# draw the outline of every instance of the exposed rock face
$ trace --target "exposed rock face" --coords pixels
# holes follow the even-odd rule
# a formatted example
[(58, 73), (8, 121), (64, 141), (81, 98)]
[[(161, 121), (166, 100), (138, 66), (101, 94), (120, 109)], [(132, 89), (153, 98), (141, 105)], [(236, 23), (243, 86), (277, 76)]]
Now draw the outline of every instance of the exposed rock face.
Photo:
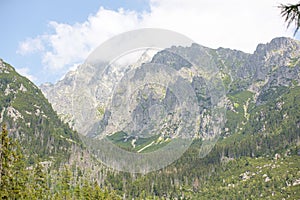
[(145, 52), (137, 61), (134, 65), (125, 66), (117, 62), (110, 63), (109, 66), (107, 63), (99, 64), (102, 66), (90, 66), (85, 64), (78, 66), (77, 71), (71, 71), (61, 80), (54, 84), (48, 83), (41, 86), (43, 92), (49, 100), (54, 108), (65, 122), (69, 123), (71, 127), (75, 128), (79, 132), (84, 135), (88, 134), (94, 124), (104, 117), (102, 124), (106, 121), (109, 114), (106, 111), (106, 106), (110, 100), (112, 92), (117, 81), (122, 77), (126, 70), (133, 69), (150, 60), (152, 58)]
[[(289, 38), (275, 38), (270, 43), (258, 45), (256, 51), (252, 54), (248, 54), (241, 51), (222, 48), (212, 49), (195, 44), (190, 47), (174, 47), (158, 52), (153, 58), (145, 53), (136, 64), (128, 66), (120, 66), (108, 67), (102, 74), (97, 67), (80, 65), (76, 71), (68, 73), (64, 79), (55, 84), (45, 84), (40, 87), (53, 106), (56, 111), (77, 130), (84, 135), (91, 134), (91, 127), (99, 121), (102, 128), (106, 126), (110, 113), (107, 106), (111, 99), (111, 95), (114, 90), (116, 85), (122, 78), (127, 71), (138, 68), (147, 62), (164, 65), (176, 70), (185, 81), (189, 82), (195, 93), (199, 106), (199, 110), (202, 120), (202, 127), (205, 125), (206, 110), (216, 103), (210, 97), (210, 95), (219, 96), (218, 92), (212, 94), (207, 83), (211, 76), (218, 76), (223, 82), (223, 88), (227, 94), (231, 94), (241, 91), (247, 90), (255, 93), (255, 98), (256, 104), (261, 104), (266, 101), (269, 93), (276, 93), (276, 91), (288, 86), (299, 85), (300, 51), (300, 42)], [(171, 106), (176, 107), (176, 98), (172, 97), (172, 92), (159, 87), (154, 90), (149, 91), (150, 87), (142, 89), (149, 92), (150, 96), (144, 97), (142, 93), (136, 96), (141, 99), (133, 110), (132, 118), (148, 120), (151, 114), (142, 109), (157, 104), (160, 100), (165, 107)], [(166, 108), (165, 111), (169, 112), (172, 108)], [(210, 87), (215, 86), (215, 84), (211, 84)], [(159, 89), (162, 93), (158, 94)], [(217, 71), (217, 74), (212, 74)]]

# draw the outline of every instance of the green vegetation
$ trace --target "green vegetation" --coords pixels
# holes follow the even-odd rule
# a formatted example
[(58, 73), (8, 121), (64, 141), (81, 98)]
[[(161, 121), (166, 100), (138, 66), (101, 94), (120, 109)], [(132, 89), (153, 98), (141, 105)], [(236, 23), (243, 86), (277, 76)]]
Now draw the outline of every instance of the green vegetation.
[[(11, 66), (5, 64), (10, 73), (0, 73), (0, 93), (1, 115), (4, 124), (9, 126), (8, 131), (4, 125), (0, 137), (0, 154), (1, 158), (0, 173), (0, 194), (2, 199), (118, 199), (122, 198), (131, 199), (299, 199), (300, 193), (300, 87), (294, 84), (289, 87), (274, 87), (261, 93), (257, 98), (261, 101), (256, 104), (253, 93), (242, 89), (247, 83), (237, 81), (230, 85), (228, 97), (229, 105), (224, 133), (207, 157), (199, 158), (199, 148), (202, 144), (202, 140), (194, 140), (192, 144), (182, 157), (164, 169), (146, 174), (132, 174), (125, 172), (118, 172), (107, 168), (96, 162), (96, 158), (89, 160), (87, 153), (77, 133), (73, 131), (65, 124), (60, 121), (50, 105), (38, 88), (25, 78), (18, 75)], [(119, 132), (107, 137), (111, 142), (128, 151), (146, 153), (157, 149), (168, 143), (167, 138), (162, 139), (158, 135), (147, 138), (134, 138), (123, 132)], [(84, 166), (72, 161), (71, 156), (76, 148)], [(47, 163), (54, 163), (49, 167)]]
[(274, 100), (282, 95), (287, 91), (288, 91), (288, 88), (284, 86), (279, 86), (281, 87), (276, 87), (270, 88), (266, 91), (265, 91), (260, 95), (260, 99), (261, 101), (265, 101)]
[(29, 164), (33, 164), (37, 159), (48, 159), (54, 162), (56, 166), (65, 161), (70, 157), (72, 145), (82, 146), (82, 144), (78, 134), (70, 129), (68, 126), (61, 121), (54, 110), (53, 110), (51, 105), (43, 95), (41, 91), (34, 84), (24, 77), (20, 76), (8, 63), (3, 63), (9, 73), (0, 73), (0, 93), (4, 95), (0, 95), (0, 113), (3, 117), (2, 121), (8, 123), (11, 133), (14, 137), (19, 138), (20, 144), (26, 156), (30, 156), (26, 160)]
[(240, 91), (244, 91), (247, 87), (249, 83), (248, 82), (247, 80), (241, 79), (237, 79), (233, 81), (232, 81), (230, 85), (229, 91), (230, 95), (231, 93), (235, 93)]
[(105, 107), (103, 106), (98, 106), (97, 109), (97, 115), (100, 119), (104, 116), (105, 112)]
[(115, 144), (121, 148), (125, 150), (132, 151), (134, 150), (132, 150), (133, 148), (131, 142), (133, 138), (128, 138), (128, 135), (124, 132), (118, 132), (114, 134), (106, 137), (113, 143), (114, 144)]
[(245, 199), (249, 198), (254, 199), (265, 199), (269, 198), (274, 199), (292, 199), (300, 196), (300, 179), (300, 156), (293, 155), (287, 157), (275, 159), (275, 158), (258, 158), (244, 157), (237, 160), (229, 161), (226, 165), (222, 165), (223, 169), (217, 176), (213, 175), (208, 182), (203, 185), (196, 199)]
[(295, 57), (291, 58), (289, 64), (288, 62), (288, 67), (292, 68), (299, 64), (299, 57)]
[(0, 193), (1, 199), (56, 199), (102, 199), (104, 200), (109, 199), (116, 200), (121, 198), (113, 192), (109, 192), (107, 189), (101, 189), (99, 185), (96, 181), (91, 181), (90, 177), (75, 176), (71, 170), (66, 165), (59, 173), (54, 171), (50, 172), (39, 162), (33, 165), (35, 167), (26, 167), (24, 158), (18, 143), (8, 136), (8, 132), (4, 124), (0, 136), (0, 157), (1, 155), (0, 164)]
[(226, 116), (227, 118), (226, 127), (232, 132), (238, 131), (235, 129), (242, 127), (244, 123), (245, 124), (249, 117), (249, 109), (251, 112), (252, 107), (254, 106), (253, 102), (253, 98), (254, 94), (252, 92), (248, 91), (242, 91), (234, 94), (230, 94), (229, 93), (228, 98), (233, 106), (233, 108), (227, 111)]
[(226, 91), (229, 87), (232, 81), (230, 75), (223, 72), (222, 76), (222, 80), (226, 89)]
[[(287, 89), (275, 98), (269, 99), (267, 103), (256, 105), (252, 102), (253, 94), (250, 92), (239, 92), (228, 96), (231, 102), (239, 104), (234, 114), (238, 116), (241, 111), (240, 117), (229, 118), (232, 122), (226, 125), (235, 124), (239, 125), (243, 128), (234, 130), (232, 135), (222, 137), (209, 154), (204, 158), (199, 158), (199, 148), (201, 145), (201, 140), (195, 140), (191, 146), (182, 157), (171, 165), (157, 172), (153, 172), (145, 175), (133, 175), (126, 173), (115, 173), (107, 178), (107, 182), (110, 188), (114, 189), (120, 195), (124, 195), (129, 199), (133, 198), (138, 199), (170, 198), (197, 199), (245, 199), (249, 198), (254, 199), (298, 199), (300, 185), (296, 185), (300, 179), (300, 149), (299, 145), (300, 129), (296, 126), (300, 126), (300, 86)], [(245, 113), (244, 105), (247, 105), (247, 109), (248, 119), (244, 117)]]
[(129, 136), (127, 133), (123, 132), (118, 132), (108, 136), (107, 137), (112, 143), (125, 150), (133, 152), (145, 153), (157, 150), (157, 149), (161, 148), (167, 144), (168, 144), (168, 141), (167, 141), (158, 135), (154, 135), (147, 138), (143, 138), (139, 137), (135, 138), (134, 136)]

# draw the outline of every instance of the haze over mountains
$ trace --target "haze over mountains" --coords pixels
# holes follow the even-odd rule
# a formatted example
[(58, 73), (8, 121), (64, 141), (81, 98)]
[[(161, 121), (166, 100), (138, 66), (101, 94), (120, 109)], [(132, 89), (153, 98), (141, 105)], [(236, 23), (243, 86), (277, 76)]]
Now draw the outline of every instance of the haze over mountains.
[[(88, 177), (94, 188), (99, 187), (104, 188), (125, 199), (167, 198), (172, 199), (233, 199), (254, 198), (297, 199), (300, 195), (300, 141), (300, 42), (289, 38), (276, 38), (266, 44), (259, 44), (254, 54), (223, 48), (213, 49), (196, 44), (189, 47), (174, 47), (163, 50), (153, 55), (146, 51), (136, 62), (130, 65), (118, 65), (114, 63), (103, 72), (96, 67), (82, 65), (55, 84), (44, 84), (39, 88), (27, 79), (19, 75), (11, 66), (0, 59), (0, 103), (1, 107), (0, 123), (8, 124), (11, 136), (18, 139), (24, 152), (27, 165), (32, 167), (41, 161), (50, 165), (48, 177), (51, 183), (58, 183), (55, 175), (66, 164), (72, 173), (67, 191), (70, 198), (81, 199), (88, 196), (83, 177)], [(199, 127), (195, 133), (188, 133), (193, 140), (191, 145), (179, 159), (165, 168), (146, 174), (119, 172), (104, 166), (99, 159), (99, 134), (104, 130), (112, 130), (108, 138), (113, 144), (130, 152), (145, 154), (163, 147), (171, 140), (177, 137), (173, 134), (180, 116), (177, 111), (186, 108), (180, 104), (180, 96), (188, 94), (177, 89), (182, 89), (182, 85), (188, 84), (193, 89), (198, 107), (199, 121), (191, 118)], [(120, 88), (120, 95), (129, 86), (147, 78), (149, 66), (164, 66), (183, 79), (176, 79), (167, 87), (163, 87), (164, 80), (160, 80), (159, 84), (149, 84), (134, 91), (129, 108), (131, 114), (127, 116), (113, 106), (119, 99), (114, 95)], [(220, 127), (220, 139), (205, 157), (199, 157), (199, 148), (209, 136), (209, 123), (215, 107), (226, 112), (226, 117)], [(148, 128), (155, 131), (145, 137), (128, 132), (120, 132), (122, 119), (126, 121), (136, 120), (134, 131), (139, 132)], [(61, 185), (52, 184), (50, 194), (57, 194)], [(131, 70), (134, 72), (127, 83), (126, 73)], [(63, 123), (59, 118), (68, 123), (71, 127), (79, 132), (83, 137)], [(123, 114), (118, 119), (112, 111)], [(204, 69), (217, 74), (203, 73)], [(221, 105), (217, 100), (223, 101)], [(157, 157), (162, 160), (167, 158)]]

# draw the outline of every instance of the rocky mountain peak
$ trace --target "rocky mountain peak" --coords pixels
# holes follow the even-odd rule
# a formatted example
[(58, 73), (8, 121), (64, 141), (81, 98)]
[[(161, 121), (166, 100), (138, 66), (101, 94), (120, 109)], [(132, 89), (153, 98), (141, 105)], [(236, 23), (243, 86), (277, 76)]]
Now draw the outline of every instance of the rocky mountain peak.
[[(107, 99), (111, 94), (115, 85), (125, 72), (126, 68), (130, 70), (140, 66), (147, 62), (163, 64), (170, 67), (182, 74), (188, 79), (195, 88), (202, 88), (201, 83), (195, 76), (199, 67), (209, 70), (213, 69), (219, 71), (225, 86), (232, 93), (244, 90), (250, 90), (257, 93), (257, 96), (262, 96), (272, 87), (284, 85), (291, 85), (291, 80), (299, 80), (299, 75), (300, 42), (289, 38), (280, 37), (274, 39), (266, 44), (259, 44), (253, 54), (249, 54), (238, 50), (233, 50), (225, 48), (212, 49), (198, 44), (193, 44), (189, 47), (174, 47), (160, 51), (154, 55), (146, 52), (140, 56), (136, 63), (128, 66), (117, 66), (117, 63), (111, 63), (112, 66), (99, 75), (99, 69), (88, 66), (81, 65), (76, 71), (68, 73), (65, 78), (52, 86), (51, 85), (41, 87), (56, 111), (75, 125), (76, 129), (83, 134), (87, 134), (88, 121), (94, 122), (99, 120), (99, 113), (105, 116), (106, 106)], [(258, 98), (259, 102), (264, 98)], [(69, 107), (73, 104), (73, 108)], [(81, 110), (85, 107), (85, 111)]]
[(284, 52), (291, 53), (295, 53), (295, 51), (299, 51), (300, 47), (300, 42), (296, 40), (289, 38), (283, 37), (279, 37), (271, 40), (269, 43), (265, 44), (259, 44), (256, 49), (254, 53), (256, 55), (262, 55), (266, 56), (272, 54), (270, 55), (281, 54)]

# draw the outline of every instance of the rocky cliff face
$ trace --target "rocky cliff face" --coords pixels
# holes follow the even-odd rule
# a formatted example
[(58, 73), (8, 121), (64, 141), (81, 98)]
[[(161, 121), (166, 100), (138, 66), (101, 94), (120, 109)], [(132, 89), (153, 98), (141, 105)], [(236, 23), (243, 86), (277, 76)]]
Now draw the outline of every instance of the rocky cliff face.
[[(247, 99), (243, 102), (242, 109), (243, 114), (247, 119), (247, 109), (251, 102), (257, 104), (262, 104), (270, 98), (270, 94), (278, 93), (286, 87), (291, 87), (299, 85), (300, 51), (300, 42), (289, 38), (275, 38), (270, 43), (258, 45), (256, 51), (252, 54), (248, 54), (240, 51), (222, 48), (212, 49), (195, 44), (190, 47), (174, 47), (159, 52), (152, 57), (146, 54), (143, 55), (140, 60), (133, 65), (117, 65), (108, 67), (103, 73), (96, 67), (80, 65), (77, 70), (73, 72), (69, 72), (64, 79), (55, 84), (47, 84), (40, 86), (43, 92), (63, 119), (67, 121), (77, 130), (83, 135), (92, 134), (94, 125), (97, 124), (97, 128), (104, 128), (109, 126), (108, 119), (111, 115), (108, 105), (114, 100), (111, 96), (115, 91), (115, 86), (122, 80), (126, 72), (135, 69), (142, 69), (147, 63), (163, 65), (175, 71), (192, 87), (196, 95), (200, 115), (202, 119), (208, 118), (207, 110), (218, 103), (212, 100), (212, 95), (218, 99), (222, 98), (223, 92), (228, 97), (226, 109), (236, 113), (235, 107), (237, 103), (231, 96), (241, 92), (249, 92), (251, 98)], [(164, 112), (169, 112), (175, 108), (179, 108), (173, 93), (164, 87), (151, 85), (153, 87), (145, 87), (139, 90), (135, 97), (141, 100), (129, 105), (135, 105), (131, 109), (131, 119), (143, 120), (135, 122), (140, 126), (136, 130), (141, 130), (147, 126), (142, 125), (145, 119), (145, 123), (151, 119), (151, 112), (144, 112), (144, 108), (159, 104), (164, 108)], [(143, 73), (136, 70), (136, 76), (142, 76)], [(202, 120), (200, 127), (204, 128), (206, 121)], [(179, 83), (175, 81), (172, 87), (176, 88)], [(159, 113), (161, 107), (157, 107), (152, 109), (158, 109), (155, 113)], [(214, 91), (212, 87), (220, 88)], [(159, 127), (165, 124), (158, 123)], [(147, 92), (148, 98), (143, 94)], [(229, 126), (224, 130), (230, 130)], [(172, 125), (177, 125), (173, 121)]]
[(107, 67), (105, 63), (103, 66), (90, 66), (85, 64), (78, 66), (77, 71), (70, 71), (64, 78), (53, 85), (48, 83), (41, 85), (41, 89), (61, 118), (71, 126), (77, 130), (83, 135), (87, 135), (91, 130), (93, 125), (101, 119), (103, 118), (105, 112), (106, 106), (110, 100), (115, 83), (123, 76), (126, 70), (133, 69), (150, 60), (150, 50), (141, 55), (133, 65), (124, 65), (121, 60), (120, 63), (116, 62), (110, 63)]

